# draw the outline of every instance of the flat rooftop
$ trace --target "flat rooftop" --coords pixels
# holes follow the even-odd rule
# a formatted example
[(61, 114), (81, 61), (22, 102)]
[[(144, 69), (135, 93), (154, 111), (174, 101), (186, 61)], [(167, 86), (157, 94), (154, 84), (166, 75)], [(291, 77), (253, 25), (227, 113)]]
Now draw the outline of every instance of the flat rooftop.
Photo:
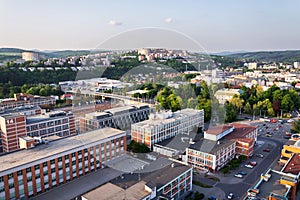
[[(144, 181), (148, 184), (149, 184), (153, 185), (157, 187), (157, 189), (168, 183), (172, 180), (188, 170), (192, 168), (191, 167), (175, 162), (165, 158), (161, 158), (145, 166), (144, 167), (143, 169), (134, 171), (132, 174), (124, 174), (122, 178), (120, 178), (110, 181), (114, 184), (124, 189), (128, 188), (140, 181)], [(172, 167), (172, 164), (174, 164), (174, 167)]]
[(114, 108), (108, 109), (103, 111), (106, 112), (108, 112), (114, 114), (116, 114), (120, 112), (130, 112), (132, 110), (136, 109), (135, 107), (131, 106), (123, 106)]
[(145, 190), (145, 186), (146, 182), (144, 181), (140, 181), (129, 188), (127, 189), (123, 189), (111, 183), (107, 183), (104, 185), (87, 193), (81, 196), (89, 200), (96, 200), (100, 199), (107, 200), (121, 200), (123, 199), (138, 200), (142, 199), (151, 193)]
[(229, 134), (224, 137), (226, 139), (230, 139), (243, 138), (248, 134), (256, 129), (257, 129), (257, 127), (242, 123), (233, 123), (232, 125), (234, 126), (234, 130)]
[(63, 111), (59, 112), (54, 112), (56, 111), (48, 113), (47, 112), (44, 116), (43, 114), (32, 116), (26, 117), (26, 123), (29, 124), (36, 123), (44, 121), (48, 121), (49, 120), (61, 118), (71, 115), (73, 115), (72, 113), (68, 113)]
[(286, 186), (279, 183), (279, 182), (281, 178), (285, 178), (289, 180), (293, 180), (294, 179), (288, 176), (276, 171), (270, 170), (269, 174), (271, 175), (268, 181), (267, 182), (263, 180), (262, 181), (255, 189), (259, 189), (259, 194), (256, 196), (263, 199), (266, 198), (272, 193), (277, 196), (281, 197), (285, 197), (286, 193), (290, 190)]
[(222, 139), (218, 141), (215, 141), (202, 138), (203, 139), (201, 139), (193, 144), (191, 144), (189, 148), (192, 149), (202, 152), (211, 154), (215, 154), (216, 152), (233, 144), (235, 141), (230, 140)]
[(190, 145), (190, 140), (194, 140), (196, 136), (196, 133), (190, 132), (189, 134), (185, 133), (178, 134), (170, 139), (164, 140), (163, 141), (156, 144), (154, 144), (154, 146), (158, 146), (158, 145), (169, 148), (175, 150), (180, 151), (181, 153), (185, 151)]
[(31, 111), (40, 110), (42, 109), (38, 106), (28, 105), (24, 105), (26, 106), (21, 106), (14, 108), (10, 109), (6, 109), (2, 110), (0, 108), (0, 116), (11, 114), (22, 114), (22, 112), (26, 112)]
[(67, 151), (81, 147), (83, 148), (87, 145), (92, 144), (101, 140), (115, 136), (123, 133), (125, 135), (126, 132), (108, 127), (107, 128), (99, 129), (88, 132), (78, 135), (67, 137), (54, 141), (50, 142), (47, 144), (42, 144), (30, 149), (22, 150), (5, 154), (0, 156), (0, 177), (5, 171), (15, 167), (21, 166), (25, 164), (31, 164), (42, 159), (46, 159), (49, 160), (49, 157), (57, 155), (62, 154)]
[(93, 119), (100, 117), (100, 118), (105, 117), (107, 117), (111, 115), (110, 113), (104, 112), (93, 112), (89, 113), (86, 113), (85, 116), (86, 118)]
[[(162, 119), (160, 118), (156, 118), (147, 120), (137, 123), (136, 123), (131, 126), (136, 126), (145, 128), (150, 127), (161, 126), (159, 125), (167, 124), (171, 122), (176, 121), (182, 118), (195, 115), (196, 114), (202, 112), (202, 110), (188, 109), (184, 109), (182, 110), (177, 111), (173, 113), (172, 112), (172, 116), (167, 118)], [(159, 115), (165, 113), (156, 113)]]
[(232, 125), (228, 125), (224, 124), (225, 125), (219, 125), (211, 127), (209, 127), (209, 129), (205, 132), (208, 134), (214, 135), (218, 135), (223, 132), (232, 128), (233, 127)]
[(283, 172), (287, 173), (291, 173), (295, 175), (299, 175), (298, 174), (300, 171), (300, 154), (296, 153), (294, 153), (292, 157), (290, 159), (288, 163), (286, 163), (286, 164), (282, 170)]

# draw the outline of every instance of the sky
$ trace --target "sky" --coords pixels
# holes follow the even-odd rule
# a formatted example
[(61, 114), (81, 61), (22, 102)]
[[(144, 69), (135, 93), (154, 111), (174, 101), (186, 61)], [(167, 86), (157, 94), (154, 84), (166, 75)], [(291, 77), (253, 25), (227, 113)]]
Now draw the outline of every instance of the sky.
[[(165, 48), (172, 43), (176, 43), (184, 37), (199, 46), (200, 51), (214, 52), (231, 51), (289, 50), (300, 49), (300, 28), (299, 24), (300, 14), (299, 10), (300, 6), (300, 0), (253, 0), (249, 1), (233, 0), (187, 0), (183, 1), (175, 0), (114, 0), (108, 1), (84, 0), (0, 0), (0, 47), (12, 47), (28, 49), (51, 50), (80, 49), (89, 49), (102, 48), (104, 44), (118, 42), (129, 48), (131, 43), (137, 43), (142, 46), (151, 46), (151, 42), (162, 43)], [(171, 32), (177, 34), (179, 38), (167, 37)], [(160, 38), (161, 29), (166, 34)], [(192, 44), (187, 44), (183, 48), (187, 48)], [(165, 40), (170, 41), (164, 44)]]

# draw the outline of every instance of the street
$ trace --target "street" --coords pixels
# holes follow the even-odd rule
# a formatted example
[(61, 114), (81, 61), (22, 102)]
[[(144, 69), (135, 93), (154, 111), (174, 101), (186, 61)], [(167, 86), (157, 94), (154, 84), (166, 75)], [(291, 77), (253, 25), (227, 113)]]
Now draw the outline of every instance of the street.
[[(205, 175), (194, 175), (194, 179), (200, 182), (205, 184), (215, 186), (212, 188), (210, 188), (210, 195), (213, 188), (215, 188), (216, 194), (214, 195), (220, 199), (225, 198), (226, 200), (229, 193), (234, 193), (234, 199), (244, 199), (248, 189), (254, 186), (259, 179), (260, 175), (271, 167), (276, 170), (280, 170), (282, 168), (277, 164), (281, 154), (281, 150), (283, 146), (288, 140), (283, 137), (286, 132), (290, 132), (291, 124), (287, 123), (282, 123), (276, 122), (276, 123), (257, 121), (251, 121), (253, 122), (246, 121), (250, 124), (258, 127), (258, 134), (259, 134), (256, 145), (254, 148), (254, 153), (253, 157), (243, 162), (238, 169), (233, 170), (228, 174), (224, 174), (220, 171), (212, 175), (220, 179), (220, 181), (214, 181), (205, 177)], [(252, 169), (246, 168), (244, 165), (252, 161), (256, 161), (257, 165)], [(242, 178), (238, 178), (233, 176), (241, 171), (248, 173)], [(256, 157), (256, 154), (263, 154), (263, 158)], [(265, 149), (270, 149), (270, 152), (262, 151)], [(268, 132), (271, 136), (269, 137), (265, 136)], [(207, 190), (205, 187), (203, 190)], [(224, 193), (220, 192), (220, 188), (222, 192)]]

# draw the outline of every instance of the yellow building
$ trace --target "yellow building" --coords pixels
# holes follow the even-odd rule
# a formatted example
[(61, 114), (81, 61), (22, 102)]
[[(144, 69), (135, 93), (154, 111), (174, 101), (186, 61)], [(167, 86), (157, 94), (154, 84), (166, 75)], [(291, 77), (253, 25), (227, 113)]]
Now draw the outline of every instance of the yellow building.
[(300, 140), (296, 141), (295, 143), (295, 141), (291, 141), (287, 144), (283, 146), (283, 148), (281, 152), (281, 157), (279, 161), (283, 165), (287, 163), (289, 159), (293, 156), (294, 153), (300, 153)]

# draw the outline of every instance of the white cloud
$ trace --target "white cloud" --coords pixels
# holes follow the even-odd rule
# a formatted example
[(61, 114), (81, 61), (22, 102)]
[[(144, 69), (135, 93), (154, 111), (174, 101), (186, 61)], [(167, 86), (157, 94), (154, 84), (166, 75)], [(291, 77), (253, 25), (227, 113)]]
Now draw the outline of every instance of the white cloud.
[(114, 20), (110, 20), (108, 23), (109, 25), (116, 26), (120, 26), (124, 23), (120, 22)]
[(170, 17), (169, 17), (165, 19), (165, 20), (166, 23), (170, 23), (174, 20)]

